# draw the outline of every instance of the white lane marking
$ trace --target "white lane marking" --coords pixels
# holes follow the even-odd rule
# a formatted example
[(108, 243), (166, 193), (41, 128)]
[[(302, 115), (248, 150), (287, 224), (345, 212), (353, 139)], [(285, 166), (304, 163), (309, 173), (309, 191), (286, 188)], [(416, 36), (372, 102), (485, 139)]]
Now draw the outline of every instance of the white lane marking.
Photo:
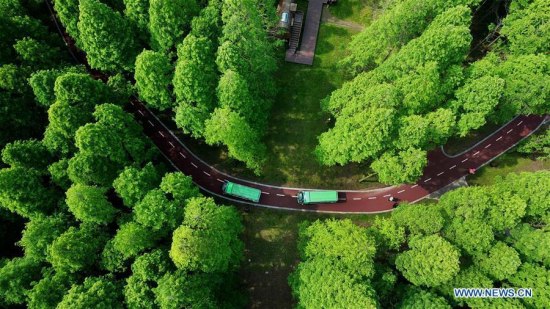
[(415, 188), (419, 185), (418, 184), (414, 184), (416, 185), (411, 186), (411, 189)]
[(263, 194), (270, 195), (270, 193), (268, 192), (262, 192), (264, 191), (260, 192)]
[(425, 183), (431, 180), (431, 178), (429, 178), (425, 180), (424, 183)]
[(221, 179), (217, 178), (216, 180), (219, 182), (223, 183), (225, 182)]
[(148, 123), (153, 127), (156, 126), (149, 120), (148, 119)]
[(506, 133), (508, 134), (512, 132), (514, 130), (512, 129), (508, 130)]
[(293, 198), (297, 198), (297, 195), (292, 195)]
[(464, 163), (464, 162), (468, 161), (468, 158), (465, 159), (460, 162)]
[(388, 197), (392, 195), (390, 194), (386, 194), (388, 195), (384, 195), (383, 197)]
[(488, 144), (488, 145), (484, 147), (485, 149), (489, 148), (492, 144)]
[(524, 121), (520, 121), (517, 125), (518, 126), (520, 126), (523, 122)]
[(171, 142), (168, 143), (170, 144), (172, 148), (175, 148), (175, 145)]
[(195, 163), (191, 162), (191, 165), (195, 167), (195, 168), (199, 168), (198, 167)]
[(367, 199), (372, 200), (377, 199), (377, 197), (370, 197)]
[(211, 176), (211, 174), (210, 174), (205, 171), (202, 172), (208, 176)]
[(441, 173), (437, 174), (437, 176), (440, 176), (446, 172), (439, 172)]
[(345, 201), (347, 199), (343, 198), (340, 198), (337, 200), (341, 201)]
[(448, 169), (451, 170), (457, 167), (455, 166), (457, 165), (454, 165)]
[(500, 137), (495, 140), (498, 141), (502, 139), (503, 137), (501, 135)]
[(401, 190), (397, 192), (399, 194), (403, 192), (405, 192), (405, 190)]
[(186, 158), (186, 156), (181, 152), (178, 153), (184, 158)]
[(275, 194), (278, 196), (283, 197), (286, 195), (282, 194)]
[(473, 156), (475, 156), (481, 152), (479, 151), (478, 151), (474, 153)]
[(361, 200), (363, 198), (353, 198), (353, 200)]
[(164, 138), (166, 136), (160, 131), (157, 132)]
[(138, 110), (139, 113), (143, 116), (144, 116), (144, 113), (140, 110)]
[(135, 105), (136, 103), (134, 101), (130, 101), (132, 105)]

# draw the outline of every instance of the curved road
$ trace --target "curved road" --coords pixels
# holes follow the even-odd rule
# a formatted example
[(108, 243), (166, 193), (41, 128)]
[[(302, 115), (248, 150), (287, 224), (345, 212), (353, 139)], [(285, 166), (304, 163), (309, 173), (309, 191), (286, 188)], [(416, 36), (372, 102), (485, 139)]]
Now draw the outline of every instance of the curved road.
[[(424, 171), (423, 177), (415, 184), (407, 184), (374, 190), (356, 191), (339, 190), (339, 202), (334, 204), (321, 204), (304, 206), (297, 203), (296, 198), (297, 193), (304, 189), (273, 186), (249, 181), (229, 175), (215, 169), (195, 155), (141, 102), (133, 96), (130, 101), (131, 105), (129, 109), (142, 126), (145, 133), (154, 143), (168, 160), (180, 171), (192, 177), (195, 184), (208, 194), (235, 202), (271, 208), (301, 211), (312, 211), (330, 213), (374, 213), (387, 212), (392, 210), (393, 203), (388, 201), (389, 196), (393, 196), (403, 201), (416, 202), (441, 189), (468, 174), (468, 168), (479, 168), (493, 160), (539, 129), (548, 119), (543, 116), (530, 115), (517, 117), (467, 151), (455, 156), (447, 156), (442, 149), (437, 149), (428, 153), (428, 164)], [(260, 202), (254, 203), (223, 195), (222, 190), (222, 183), (227, 180), (260, 189), (262, 192)], [(46, 1), (58, 29), (65, 41), (71, 54), (78, 62), (88, 64), (82, 52), (78, 51), (58, 24), (50, 3)], [(89, 72), (96, 78), (106, 79), (106, 75), (93, 71)]]

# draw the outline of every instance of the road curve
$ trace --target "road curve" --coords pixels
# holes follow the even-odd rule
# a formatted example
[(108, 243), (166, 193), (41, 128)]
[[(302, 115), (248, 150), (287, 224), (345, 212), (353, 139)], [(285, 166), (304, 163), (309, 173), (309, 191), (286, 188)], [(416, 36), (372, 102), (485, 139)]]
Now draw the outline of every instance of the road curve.
[[(465, 152), (453, 157), (446, 155), (442, 149), (437, 149), (428, 153), (428, 163), (420, 180), (414, 184), (406, 184), (374, 190), (354, 191), (339, 190), (339, 202), (334, 204), (301, 205), (297, 203), (296, 196), (298, 192), (305, 189), (273, 186), (240, 179), (219, 171), (195, 155), (158, 119), (154, 113), (135, 97), (131, 97), (128, 109), (142, 126), (145, 134), (149, 137), (162, 153), (178, 170), (192, 177), (193, 181), (205, 193), (238, 203), (271, 208), (298, 211), (311, 211), (327, 213), (345, 213), (368, 214), (392, 211), (393, 203), (387, 200), (390, 196), (413, 203), (421, 200), (468, 174), (470, 168), (479, 168), (493, 160), (539, 129), (548, 119), (544, 116), (531, 115), (517, 117)], [(256, 188), (262, 191), (260, 203), (253, 203), (224, 195), (222, 191), (222, 183), (226, 180)], [(88, 65), (83, 53), (77, 49), (58, 23), (50, 3), (46, 1), (53, 19), (71, 54), (76, 61)], [(106, 75), (90, 69), (90, 74), (97, 78), (106, 79)]]

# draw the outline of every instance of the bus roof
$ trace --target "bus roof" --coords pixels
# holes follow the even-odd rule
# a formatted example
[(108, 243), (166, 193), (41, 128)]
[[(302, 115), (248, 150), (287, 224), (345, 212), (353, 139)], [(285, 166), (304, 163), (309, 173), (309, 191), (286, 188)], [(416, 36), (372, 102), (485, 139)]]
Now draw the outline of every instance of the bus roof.
[(260, 201), (261, 191), (258, 189), (238, 184), (231, 182), (227, 182), (227, 184), (225, 188), (225, 192), (228, 194), (236, 196), (256, 202)]
[(335, 202), (338, 201), (338, 195), (337, 191), (308, 191), (304, 192), (304, 202), (309, 203)]

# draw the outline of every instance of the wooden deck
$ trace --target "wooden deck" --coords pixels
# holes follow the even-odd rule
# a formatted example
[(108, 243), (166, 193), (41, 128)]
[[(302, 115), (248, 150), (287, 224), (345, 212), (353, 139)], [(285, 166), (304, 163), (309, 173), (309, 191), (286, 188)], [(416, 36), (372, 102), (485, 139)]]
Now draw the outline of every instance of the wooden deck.
[(285, 58), (286, 61), (301, 64), (312, 65), (314, 58), (317, 39), (320, 23), (323, 6), (329, 0), (309, 0), (303, 33), (300, 48), (296, 51), (291, 49), (287, 50)]

